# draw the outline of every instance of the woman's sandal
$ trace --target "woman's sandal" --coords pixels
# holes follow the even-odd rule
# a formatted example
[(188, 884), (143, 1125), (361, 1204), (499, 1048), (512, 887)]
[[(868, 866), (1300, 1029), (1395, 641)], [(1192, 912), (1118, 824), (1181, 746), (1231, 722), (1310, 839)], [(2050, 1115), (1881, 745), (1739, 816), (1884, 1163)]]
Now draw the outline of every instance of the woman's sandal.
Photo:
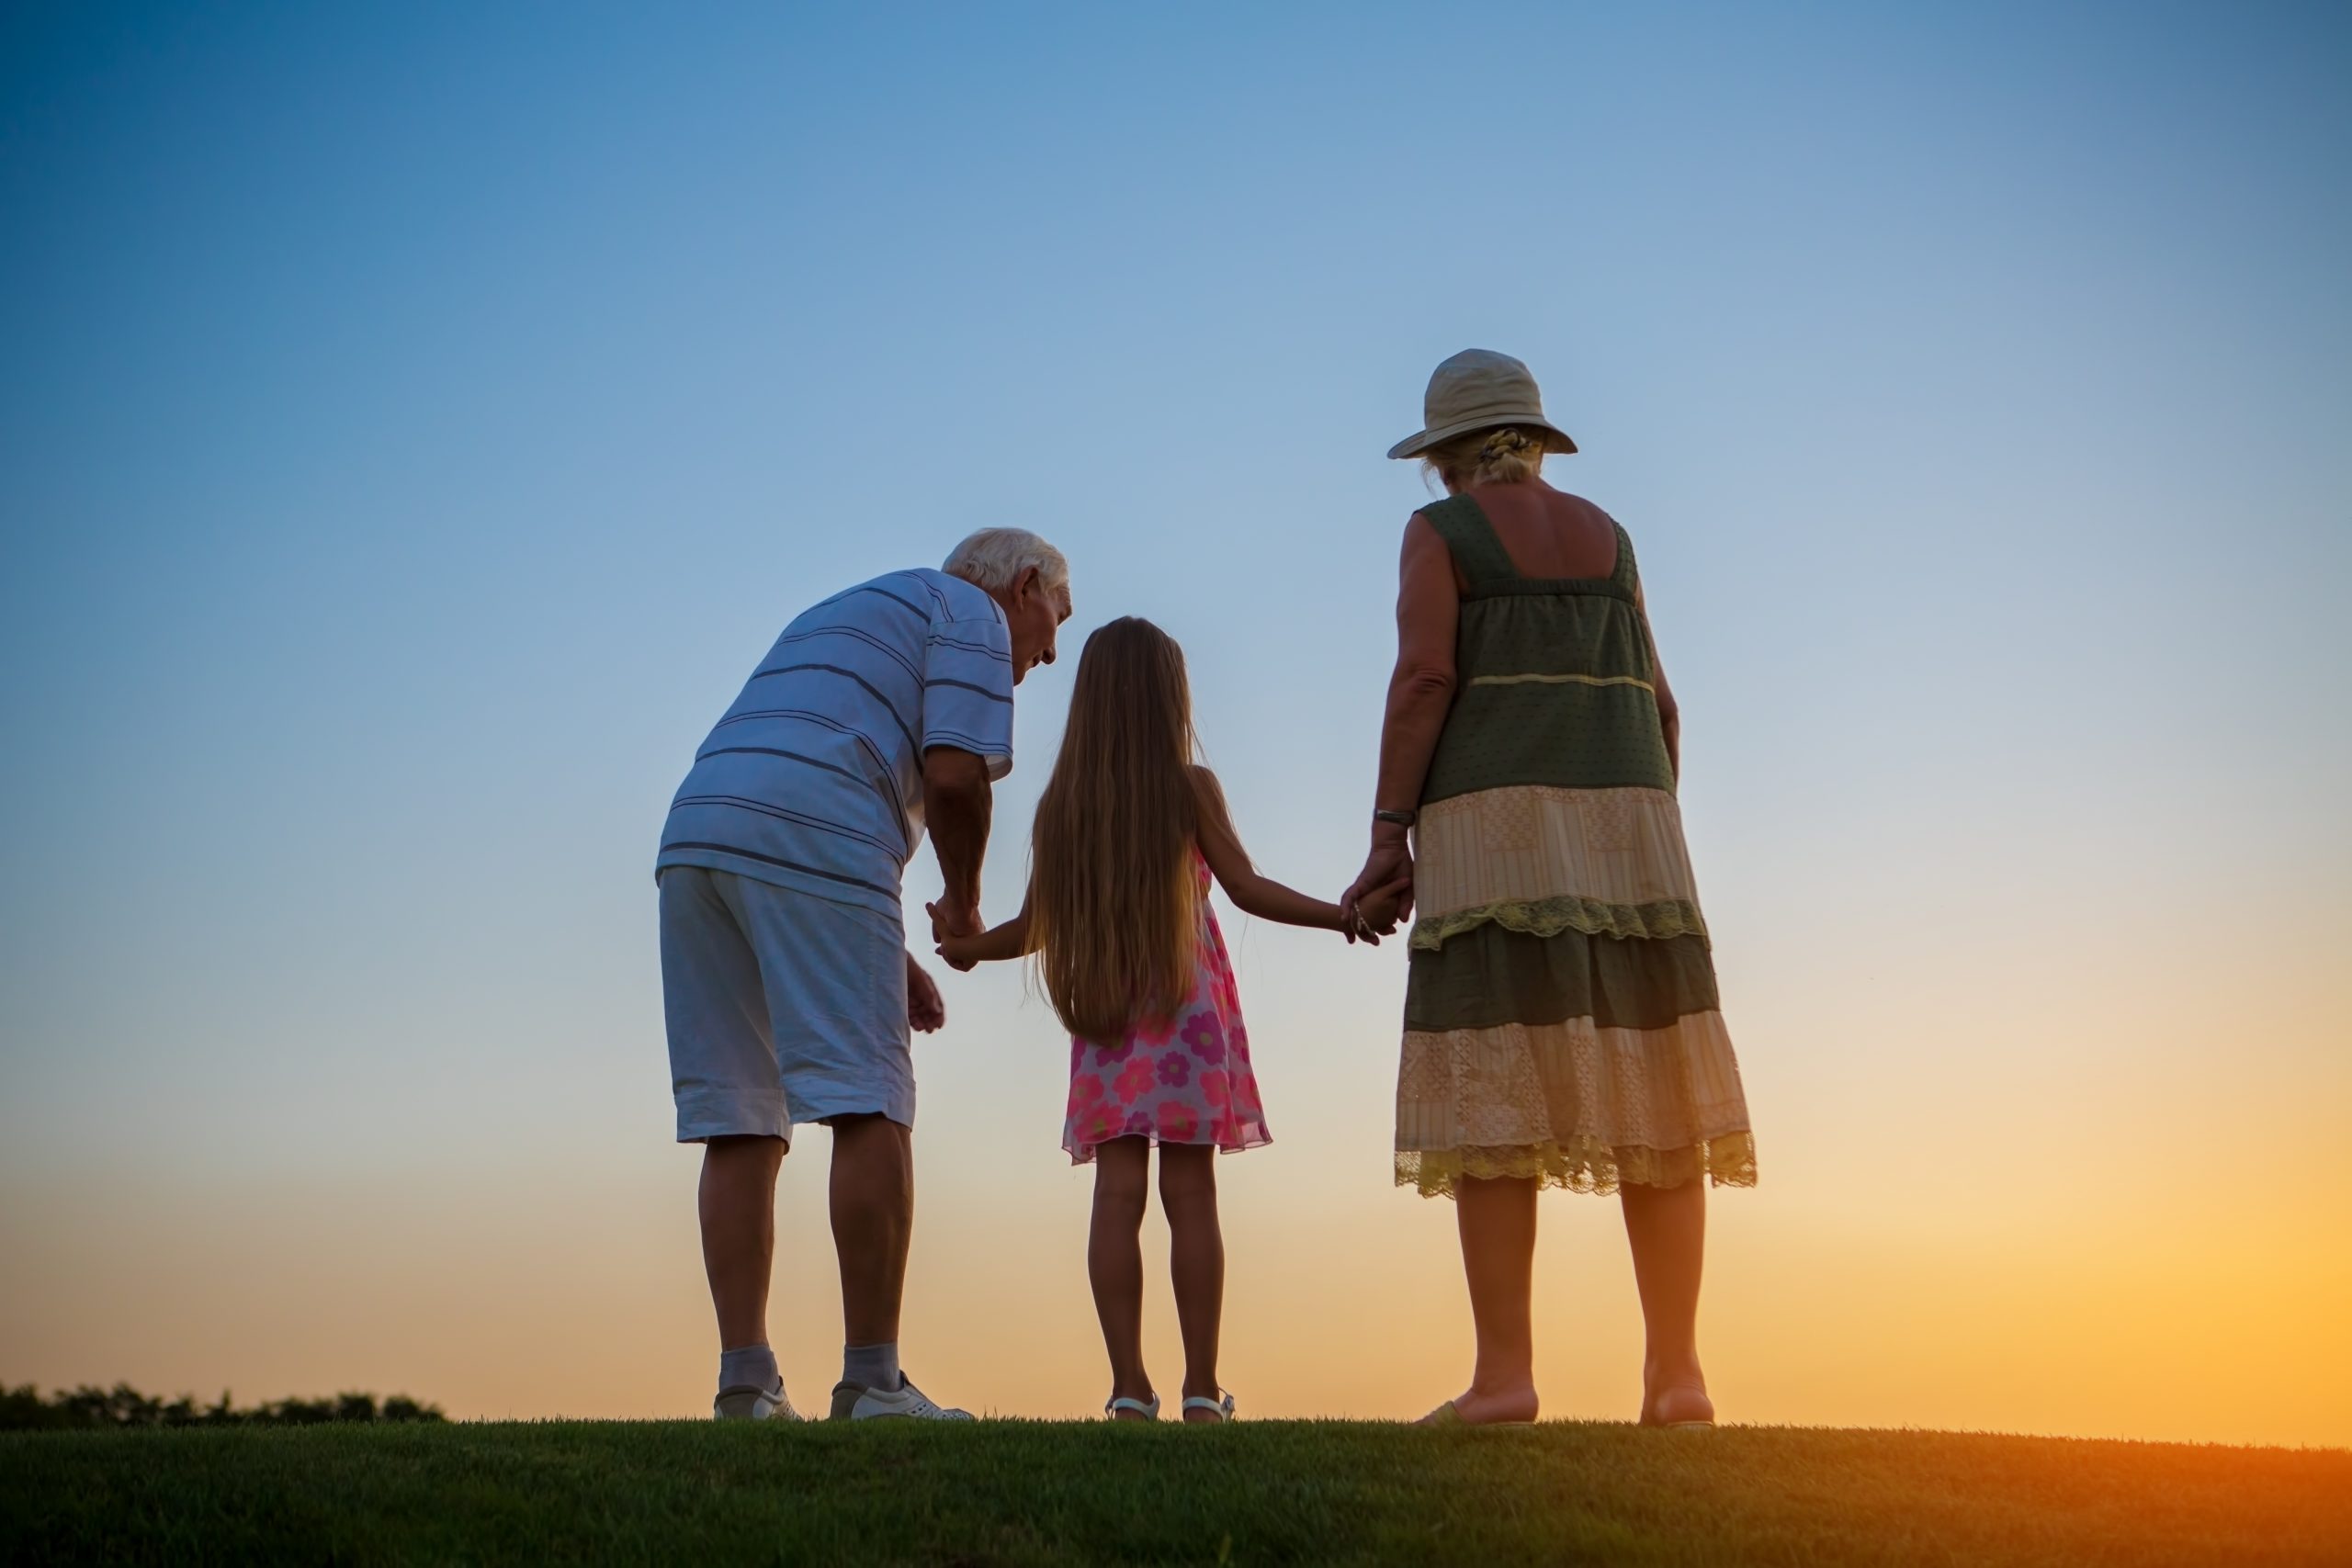
[(1185, 1398), (1181, 1410), (1186, 1416), (1195, 1408), (1213, 1413), (1220, 1423), (1229, 1423), (1234, 1419), (1236, 1405), (1235, 1398), (1231, 1393), (1219, 1390), (1219, 1397), (1192, 1396)]
[(1128, 1397), (1115, 1396), (1107, 1401), (1103, 1410), (1106, 1417), (1116, 1421), (1121, 1411), (1136, 1412), (1144, 1422), (1157, 1422), (1161, 1404), (1159, 1397), (1155, 1393), (1148, 1401), (1140, 1401)]

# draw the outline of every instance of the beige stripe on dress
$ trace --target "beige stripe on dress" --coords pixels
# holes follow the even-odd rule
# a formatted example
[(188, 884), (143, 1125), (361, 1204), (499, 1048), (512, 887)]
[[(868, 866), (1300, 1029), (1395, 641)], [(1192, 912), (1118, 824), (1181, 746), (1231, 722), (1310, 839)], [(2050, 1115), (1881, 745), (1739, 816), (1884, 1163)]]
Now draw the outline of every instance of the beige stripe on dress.
[(1588, 1017), (1539, 1026), (1510, 1024), (1488, 1029), (1405, 1032), (1397, 1095), (1396, 1147), (1399, 1151), (1532, 1145), (1590, 1139), (1604, 1145), (1679, 1150), (1751, 1128), (1733, 1044), (1720, 1013), (1710, 1010), (1654, 1031), (1599, 1027)]
[(1684, 841), (1679, 804), (1668, 791), (1642, 788), (1584, 790), (1529, 785), (1482, 791), (1424, 807), (1416, 830), (1415, 900), (1419, 916), (1428, 919), (1497, 903), (1577, 896), (1612, 904), (1641, 905), (1671, 898), (1697, 902), (1695, 882)]

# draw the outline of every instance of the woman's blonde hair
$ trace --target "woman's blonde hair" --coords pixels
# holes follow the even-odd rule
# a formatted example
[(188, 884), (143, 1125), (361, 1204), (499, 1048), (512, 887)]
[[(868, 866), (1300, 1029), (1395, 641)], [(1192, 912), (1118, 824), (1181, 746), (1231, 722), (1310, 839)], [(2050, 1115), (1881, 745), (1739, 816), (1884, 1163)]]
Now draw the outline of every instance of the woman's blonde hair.
[(1539, 473), (1546, 449), (1542, 436), (1519, 427), (1507, 425), (1471, 432), (1434, 446), (1422, 456), (1424, 468), (1450, 490), (1458, 491), (1476, 484), (1521, 482)]
[(1103, 625), (1087, 638), (1075, 677), (1061, 749), (1037, 808), (1033, 831), (1029, 938), (1046, 991), (1062, 1022), (1080, 1040), (1116, 1042), (1137, 1019), (1165, 1020), (1176, 1013), (1190, 990), (1201, 894), (1192, 863), (1197, 813), (1192, 774), (1196, 748), (1184, 660), (1176, 642), (1147, 619), (1125, 617)]

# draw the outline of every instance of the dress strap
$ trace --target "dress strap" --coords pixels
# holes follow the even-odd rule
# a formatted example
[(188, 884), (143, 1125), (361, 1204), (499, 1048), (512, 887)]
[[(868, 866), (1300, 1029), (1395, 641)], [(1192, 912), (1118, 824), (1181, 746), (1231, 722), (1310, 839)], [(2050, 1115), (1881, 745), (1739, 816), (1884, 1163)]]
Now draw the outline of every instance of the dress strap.
[(1469, 495), (1454, 495), (1422, 507), (1418, 513), (1427, 520), (1448, 547), (1468, 589), (1473, 594), (1520, 580), (1520, 574), (1480, 505)]

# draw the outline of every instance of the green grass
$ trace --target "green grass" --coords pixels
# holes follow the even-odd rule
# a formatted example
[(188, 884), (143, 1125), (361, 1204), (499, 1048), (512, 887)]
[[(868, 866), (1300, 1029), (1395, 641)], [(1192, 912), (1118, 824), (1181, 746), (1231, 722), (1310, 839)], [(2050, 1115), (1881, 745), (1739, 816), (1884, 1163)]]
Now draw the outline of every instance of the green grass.
[(1390, 1425), (1261, 1422), (1216, 1429), (997, 1422), (961, 1430), (899, 1423), (805, 1427), (590, 1423), (51, 1434), (0, 1437), (0, 1561), (477, 1562), (548, 1560), (627, 1561), (1003, 1562), (1927, 1563), (2352, 1562), (2352, 1452), (2095, 1442), (1932, 1433), (1750, 1427), (1696, 1435), (1568, 1422), (1520, 1430), (1421, 1431)]

